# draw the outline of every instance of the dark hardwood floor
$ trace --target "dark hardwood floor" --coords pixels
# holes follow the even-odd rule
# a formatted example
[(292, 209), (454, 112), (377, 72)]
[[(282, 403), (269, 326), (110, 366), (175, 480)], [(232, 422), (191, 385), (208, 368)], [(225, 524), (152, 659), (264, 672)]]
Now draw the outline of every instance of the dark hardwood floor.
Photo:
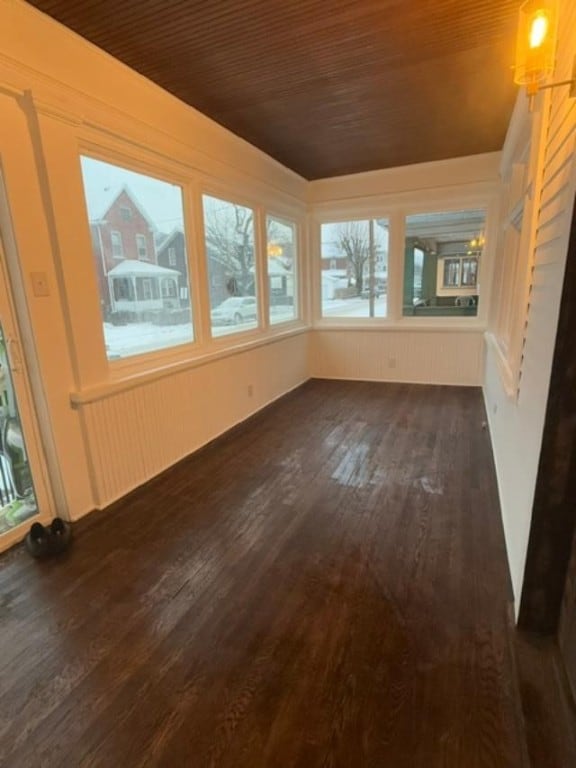
[(0, 558), (0, 765), (12, 768), (43, 766), (282, 768), (523, 768), (527, 760), (510, 638), (510, 592), (493, 465), (480, 390), (462, 388), (313, 381), (112, 507), (78, 523), (73, 549), (61, 559), (37, 563), (19, 546)]

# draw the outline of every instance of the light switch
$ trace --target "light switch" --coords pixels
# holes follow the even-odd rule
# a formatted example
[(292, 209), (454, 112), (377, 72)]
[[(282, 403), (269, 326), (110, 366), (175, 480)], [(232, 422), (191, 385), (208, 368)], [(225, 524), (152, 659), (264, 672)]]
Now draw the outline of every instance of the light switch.
[(49, 296), (50, 294), (48, 283), (47, 274), (44, 272), (31, 272), (30, 275), (32, 284), (33, 292), (36, 297)]

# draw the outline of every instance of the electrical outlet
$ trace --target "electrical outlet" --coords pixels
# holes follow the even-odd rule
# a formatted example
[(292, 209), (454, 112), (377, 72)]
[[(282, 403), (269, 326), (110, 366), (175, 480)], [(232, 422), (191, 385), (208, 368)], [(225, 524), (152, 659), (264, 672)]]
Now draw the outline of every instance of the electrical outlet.
[(249, 384), (251, 385), (248, 385), (247, 390), (248, 397), (253, 397), (253, 385)]
[(388, 367), (392, 369), (395, 369), (397, 365), (397, 359), (394, 357), (390, 357), (388, 360)]

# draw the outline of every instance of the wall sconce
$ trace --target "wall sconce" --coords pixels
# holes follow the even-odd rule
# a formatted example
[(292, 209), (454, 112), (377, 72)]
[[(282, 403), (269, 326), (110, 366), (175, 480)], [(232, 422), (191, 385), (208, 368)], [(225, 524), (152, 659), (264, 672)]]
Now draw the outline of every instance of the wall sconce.
[(570, 96), (576, 96), (576, 57), (574, 62), (573, 79), (545, 85), (547, 78), (554, 72), (556, 43), (557, 17), (556, 0), (527, 0), (520, 6), (516, 52), (515, 75), (514, 79), (517, 84), (526, 86), (528, 96), (532, 96), (542, 89), (552, 88), (562, 85), (571, 85)]
[(467, 255), (471, 255), (474, 253), (479, 253), (483, 249), (485, 241), (483, 234), (479, 234), (478, 237), (474, 237), (468, 244)]

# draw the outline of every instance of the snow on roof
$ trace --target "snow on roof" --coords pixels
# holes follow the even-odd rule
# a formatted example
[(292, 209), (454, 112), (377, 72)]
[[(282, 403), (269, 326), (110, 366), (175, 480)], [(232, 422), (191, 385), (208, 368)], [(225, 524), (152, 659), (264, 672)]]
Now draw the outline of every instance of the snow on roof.
[(340, 274), (335, 270), (333, 271), (321, 271), (321, 278), (323, 282), (337, 282), (346, 281), (347, 279), (346, 273)]
[(97, 217), (93, 222), (99, 222), (106, 219), (106, 216), (123, 192), (127, 195), (141, 215), (142, 215), (150, 227), (154, 231), (158, 230), (156, 226), (141, 204), (135, 196), (134, 192), (130, 189), (128, 185), (124, 184), (118, 191), (112, 193), (112, 195), (101, 216)]
[(287, 275), (291, 273), (290, 269), (277, 259), (273, 258), (268, 258), (268, 275)]
[(133, 277), (137, 276), (144, 277), (178, 276), (181, 274), (176, 270), (167, 268), (134, 259), (126, 259), (108, 272), (108, 275), (114, 277)]
[(183, 230), (179, 227), (174, 227), (171, 232), (163, 236), (161, 240), (157, 241), (157, 250), (158, 254), (166, 249), (169, 244), (174, 240), (175, 236), (179, 234), (183, 234)]

